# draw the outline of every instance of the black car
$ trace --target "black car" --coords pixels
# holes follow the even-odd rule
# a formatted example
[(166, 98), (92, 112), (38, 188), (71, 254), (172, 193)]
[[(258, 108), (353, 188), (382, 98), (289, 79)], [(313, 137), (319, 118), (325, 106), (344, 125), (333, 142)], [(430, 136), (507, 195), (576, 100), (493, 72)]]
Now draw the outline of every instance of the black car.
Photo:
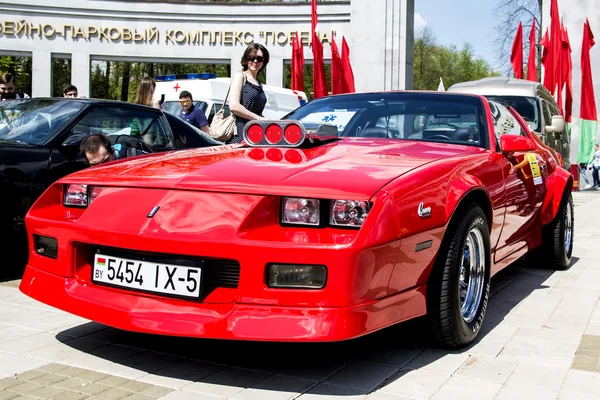
[(79, 147), (83, 138), (94, 133), (101, 133), (111, 137), (130, 134), (135, 130), (155, 152), (217, 145), (222, 144), (191, 125), (170, 114), (154, 108), (125, 102), (91, 99), (43, 98), (30, 98), (0, 102), (0, 261), (0, 277), (6, 277), (8, 269), (22, 270), (26, 256), (26, 241), (24, 217), (30, 207), (46, 188), (59, 178), (89, 166)]

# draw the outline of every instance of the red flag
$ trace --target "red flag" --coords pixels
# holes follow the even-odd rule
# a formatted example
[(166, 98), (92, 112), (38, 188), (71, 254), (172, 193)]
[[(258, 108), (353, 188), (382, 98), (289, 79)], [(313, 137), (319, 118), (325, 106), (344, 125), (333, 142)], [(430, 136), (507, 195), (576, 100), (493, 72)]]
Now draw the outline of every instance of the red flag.
[(510, 60), (513, 67), (514, 74), (515, 78), (522, 79), (523, 77), (523, 49), (522, 22), (520, 22), (517, 31), (512, 47), (512, 50)]
[(343, 71), (342, 89), (343, 93), (355, 93), (355, 84), (353, 72), (350, 60), (350, 52), (349, 47), (344, 36), (342, 39), (342, 52), (341, 56), (342, 60), (342, 73)]
[(568, 122), (572, 122), (572, 109), (573, 97), (572, 74), (572, 62), (570, 41), (566, 27), (563, 31), (564, 34), (563, 39), (563, 50), (564, 54), (562, 58), (564, 76), (565, 76), (564, 80), (566, 84), (565, 113), (565, 120)]
[(560, 79), (560, 58), (562, 43), (561, 27), (558, 6), (558, 0), (551, 0), (551, 6), (550, 15), (551, 19), (550, 30), (551, 49), (549, 55), (551, 61), (551, 65), (553, 77), (552, 82), (552, 87), (547, 87), (553, 95), (556, 93), (557, 86), (561, 84)]
[(568, 62), (567, 58), (570, 57), (570, 47), (567, 42), (566, 37), (566, 31), (563, 23), (561, 21), (560, 38), (560, 52), (558, 58), (558, 67), (555, 71), (555, 77), (557, 89), (556, 97), (558, 106), (563, 115), (566, 113), (563, 107), (563, 88), (567, 82), (569, 71)]
[(581, 60), (582, 79), (581, 100), (581, 105), (580, 118), (586, 120), (597, 121), (597, 112), (595, 104), (595, 99), (590, 58), (590, 50), (595, 44), (594, 36), (591, 30), (587, 17), (584, 27)]
[(339, 94), (343, 93), (342, 77), (343, 77), (342, 61), (340, 55), (334, 36), (332, 36), (331, 41), (332, 62), (331, 67), (331, 90), (333, 95)]
[(303, 46), (297, 32), (296, 33), (292, 40), (292, 51), (291, 74), (291, 90), (304, 91), (304, 78), (303, 69), (304, 63)]
[(536, 57), (536, 23), (536, 19), (534, 16), (533, 22), (531, 28), (529, 40), (529, 54), (528, 61), (527, 78), (528, 80), (537, 82), (538, 80), (537, 74)]
[(544, 68), (544, 76), (543, 83), (546, 88), (550, 91), (553, 86), (554, 78), (553, 80), (552, 59), (550, 56), (551, 50), (551, 46), (550, 42), (548, 28), (546, 31), (540, 43), (543, 48), (543, 50), (541, 62)]
[(328, 89), (324, 63), (323, 46), (316, 31), (318, 20), (316, 5), (316, 0), (312, 0), (311, 28), (312, 34), (313, 71), (313, 99), (326, 96), (328, 95)]

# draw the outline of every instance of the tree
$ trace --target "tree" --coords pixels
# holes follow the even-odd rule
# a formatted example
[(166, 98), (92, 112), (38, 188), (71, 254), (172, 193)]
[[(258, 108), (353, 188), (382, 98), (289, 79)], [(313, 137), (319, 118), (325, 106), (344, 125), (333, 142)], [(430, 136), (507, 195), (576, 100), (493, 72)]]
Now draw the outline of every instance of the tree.
[[(537, 63), (538, 77), (541, 77), (541, 59), (542, 49), (539, 43), (543, 35), (542, 28), (542, 14), (543, 0), (500, 0), (494, 12), (499, 21), (495, 26), (496, 37), (494, 41), (494, 46), (497, 51), (497, 60), (501, 68), (508, 74), (512, 69), (510, 62), (511, 47), (514, 39), (519, 22), (522, 21), (527, 34), (531, 28), (535, 16), (537, 21), (536, 25), (537, 41)], [(524, 44), (524, 53), (529, 54), (529, 42), (527, 39)], [(529, 35), (524, 34), (524, 37), (529, 37)]]
[(431, 87), (439, 81), (439, 76), (436, 77), (431, 73), (434, 68), (433, 58), (435, 57), (434, 53), (437, 49), (435, 45), (435, 41), (436, 39), (431, 28), (427, 26), (420, 37), (415, 40), (414, 45), (414, 58), (413, 62), (414, 68), (413, 85), (415, 89), (423, 90), (426, 88)]
[(31, 57), (22, 57), (6, 56), (4, 57), (0, 57), (0, 74), (8, 72), (12, 74), (16, 77), (16, 92), (20, 94), (26, 93), (31, 95), (32, 86), (31, 82), (32, 62)]
[(436, 44), (435, 36), (428, 26), (424, 31), (422, 35), (415, 40), (414, 49), (414, 85), (415, 89), (426, 90), (436, 90), (439, 84), (440, 77), (442, 78), (446, 87), (448, 87), (456, 83), (480, 79), (485, 77), (498, 75), (491, 68), (487, 62), (482, 59), (476, 59), (474, 55), (473, 45), (466, 43), (459, 49), (455, 46), (441, 46)]
[(65, 85), (71, 83), (71, 59), (52, 58), (52, 97), (62, 97), (63, 93), (62, 91)]

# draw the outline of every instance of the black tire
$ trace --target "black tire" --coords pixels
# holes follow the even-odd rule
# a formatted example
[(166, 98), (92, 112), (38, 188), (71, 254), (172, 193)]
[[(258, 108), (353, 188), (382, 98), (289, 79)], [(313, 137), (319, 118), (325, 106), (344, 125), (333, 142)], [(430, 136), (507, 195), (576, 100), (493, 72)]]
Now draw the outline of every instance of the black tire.
[(542, 244), (537, 254), (542, 257), (537, 258), (539, 266), (552, 269), (559, 270), (567, 268), (570, 264), (573, 250), (574, 236), (574, 211), (572, 193), (566, 192), (564, 196), (559, 210), (555, 219), (548, 225), (543, 228)]
[[(488, 223), (484, 212), (478, 204), (472, 203), (458, 211), (450, 224), (438, 253), (428, 284), (427, 300), (429, 325), (432, 338), (438, 345), (448, 348), (456, 348), (464, 346), (472, 342), (480, 331), (487, 306), (490, 289), (490, 272), (491, 266), (490, 243)], [(464, 255), (470, 255), (474, 249), (478, 249), (480, 270), (477, 276), (473, 276), (476, 287), (473, 293), (480, 293), (471, 301), (461, 300), (465, 292), (458, 287), (465, 282), (466, 272), (462, 271), (466, 265), (472, 270), (468, 263), (463, 263)], [(469, 283), (472, 277), (469, 273)]]

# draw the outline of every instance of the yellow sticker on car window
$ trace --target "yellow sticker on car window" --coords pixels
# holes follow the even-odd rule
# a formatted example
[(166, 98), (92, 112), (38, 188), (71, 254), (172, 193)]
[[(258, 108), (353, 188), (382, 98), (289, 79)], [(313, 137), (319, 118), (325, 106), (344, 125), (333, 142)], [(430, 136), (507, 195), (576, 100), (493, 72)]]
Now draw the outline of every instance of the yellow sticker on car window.
[(527, 156), (529, 163), (534, 183), (535, 185), (543, 184), (543, 179), (541, 175), (540, 169), (537, 161), (535, 153), (529, 153), (525, 156)]

